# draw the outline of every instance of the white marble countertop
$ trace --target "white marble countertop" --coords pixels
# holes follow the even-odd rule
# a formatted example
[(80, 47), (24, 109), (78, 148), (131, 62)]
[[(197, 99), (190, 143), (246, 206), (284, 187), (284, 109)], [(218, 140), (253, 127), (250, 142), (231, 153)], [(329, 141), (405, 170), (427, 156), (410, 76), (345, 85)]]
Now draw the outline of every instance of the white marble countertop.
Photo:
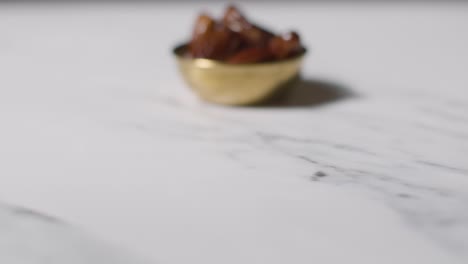
[(102, 242), (83, 231), (71, 226), (60, 220), (26, 208), (10, 205), (0, 204), (0, 263), (17, 264), (58, 264), (62, 263), (77, 264), (139, 264), (148, 263), (137, 257), (135, 257), (125, 250)]
[[(205, 104), (197, 100), (180, 79), (170, 52), (171, 47), (186, 36), (195, 14), (208, 4), (143, 4), (125, 5), (85, 4), (41, 5), (0, 3), (0, 199), (51, 214), (156, 263), (172, 264), (287, 263), (466, 263), (468, 259), (468, 42), (468, 5), (459, 4), (433, 5), (337, 4), (247, 5), (250, 15), (277, 29), (297, 28), (311, 49), (302, 72), (308, 84), (297, 89), (286, 102), (278, 106), (255, 108), (226, 108)], [(8, 257), (2, 248), (10, 242), (1, 235), (0, 260)], [(32, 259), (18, 263), (43, 263)]]

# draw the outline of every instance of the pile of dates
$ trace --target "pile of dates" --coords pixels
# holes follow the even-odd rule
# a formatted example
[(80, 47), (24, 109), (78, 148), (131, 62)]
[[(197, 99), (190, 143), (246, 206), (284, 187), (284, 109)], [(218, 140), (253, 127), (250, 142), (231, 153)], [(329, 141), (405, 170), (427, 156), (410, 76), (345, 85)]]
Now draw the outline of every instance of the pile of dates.
[(275, 61), (290, 58), (302, 53), (305, 50), (301, 44), (299, 35), (295, 32), (290, 32), (280, 35), (276, 35), (265, 29), (248, 21), (244, 15), (234, 6), (229, 6), (225, 11), (224, 15), (221, 20), (217, 21), (210, 16), (204, 13), (198, 16), (193, 31), (191, 40), (188, 45), (187, 56), (194, 58), (204, 58), (217, 60), (233, 64), (255, 63)]

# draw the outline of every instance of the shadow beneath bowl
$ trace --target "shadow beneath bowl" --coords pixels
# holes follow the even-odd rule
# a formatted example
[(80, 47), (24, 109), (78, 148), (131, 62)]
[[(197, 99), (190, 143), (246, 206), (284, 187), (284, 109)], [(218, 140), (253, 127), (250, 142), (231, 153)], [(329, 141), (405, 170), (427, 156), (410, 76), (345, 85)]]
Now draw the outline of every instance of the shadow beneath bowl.
[(349, 88), (341, 84), (330, 81), (315, 79), (303, 79), (300, 77), (296, 77), (282, 89), (275, 94), (263, 103), (256, 106), (257, 107), (269, 107), (273, 108), (288, 107), (315, 107), (336, 102), (354, 97), (356, 97), (356, 94), (352, 92)]

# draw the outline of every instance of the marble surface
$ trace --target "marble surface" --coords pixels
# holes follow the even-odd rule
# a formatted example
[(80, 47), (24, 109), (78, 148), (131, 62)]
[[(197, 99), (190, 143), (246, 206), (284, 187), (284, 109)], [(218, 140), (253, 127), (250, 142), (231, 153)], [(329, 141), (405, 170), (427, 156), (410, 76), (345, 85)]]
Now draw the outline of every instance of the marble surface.
[(135, 257), (132, 257), (130, 253), (117, 247), (105, 244), (98, 239), (93, 238), (78, 228), (73, 227), (62, 221), (44, 214), (26, 208), (10, 205), (0, 204), (0, 263), (17, 264), (57, 264), (61, 263), (80, 264), (86, 263), (93, 264), (140, 264), (149, 263)]
[[(468, 259), (468, 75), (468, 6), (463, 4), (383, 4), (247, 5), (251, 15), (277, 29), (298, 28), (311, 50), (305, 62), (303, 74), (305, 81), (284, 100), (269, 106), (253, 108), (226, 108), (205, 104), (196, 99), (179, 77), (170, 49), (187, 35), (195, 13), (208, 4), (143, 4), (125, 5), (86, 4), (41, 5), (9, 3), (0, 5), (0, 199), (48, 213), (155, 262), (169, 264), (196, 263), (445, 263), (466, 263)], [(4, 249), (15, 243), (1, 235), (0, 260), (12, 257)], [(24, 259), (20, 263), (43, 263), (38, 260)], [(18, 224), (10, 215), (6, 223)], [(19, 249), (14, 257), (21, 257), (24, 251)], [(0, 232), (10, 232), (0, 224)]]

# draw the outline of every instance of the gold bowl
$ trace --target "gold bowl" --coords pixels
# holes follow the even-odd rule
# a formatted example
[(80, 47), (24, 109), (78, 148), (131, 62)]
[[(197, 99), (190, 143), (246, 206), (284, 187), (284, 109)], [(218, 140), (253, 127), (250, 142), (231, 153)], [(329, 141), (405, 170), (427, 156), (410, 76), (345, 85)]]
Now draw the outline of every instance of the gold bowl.
[(214, 60), (199, 58), (189, 58), (184, 56), (187, 45), (181, 45), (175, 48), (173, 52), (177, 59), (179, 69), (184, 79), (200, 98), (206, 101), (218, 104), (227, 105), (250, 105), (260, 103), (268, 98), (296, 77), (299, 73), (304, 55), (307, 54), (305, 50), (300, 54), (292, 58), (279, 61), (250, 64), (229, 64)]

